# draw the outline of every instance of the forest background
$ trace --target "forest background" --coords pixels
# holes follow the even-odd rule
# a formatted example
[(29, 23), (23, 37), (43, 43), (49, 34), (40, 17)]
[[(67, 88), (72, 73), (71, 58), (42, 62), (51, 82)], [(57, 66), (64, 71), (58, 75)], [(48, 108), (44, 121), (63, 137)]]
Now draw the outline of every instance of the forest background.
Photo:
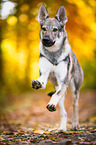
[[(68, 35), (70, 44), (72, 49), (75, 53), (83, 69), (84, 73), (84, 82), (82, 86), (82, 90), (91, 90), (96, 89), (96, 48), (95, 47), (96, 29), (95, 17), (96, 7), (96, 1), (94, 0), (51, 0), (53, 1), (45, 0), (38, 0), (34, 1), (30, 0), (1, 0), (0, 8), (1, 10), (0, 22), (1, 28), (0, 41), (1, 45), (0, 54), (0, 102), (2, 107), (11, 97), (11, 102), (13, 95), (19, 95), (23, 93), (29, 92), (33, 92), (33, 89), (31, 87), (31, 83), (32, 79), (37, 79), (39, 75), (39, 53), (40, 55), (39, 48), (39, 36), (40, 26), (38, 20), (38, 14), (40, 6), (44, 3), (47, 7), (50, 17), (54, 17), (58, 9), (61, 5), (64, 5), (68, 21), (66, 24), (66, 28)], [(52, 90), (53, 86), (48, 83), (47, 90)]]

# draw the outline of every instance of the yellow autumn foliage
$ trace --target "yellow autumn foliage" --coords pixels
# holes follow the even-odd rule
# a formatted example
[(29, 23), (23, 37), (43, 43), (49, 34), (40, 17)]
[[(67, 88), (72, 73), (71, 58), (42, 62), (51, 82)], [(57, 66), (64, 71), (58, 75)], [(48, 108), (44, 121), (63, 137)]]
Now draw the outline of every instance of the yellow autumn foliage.
[[(2, 79), (3, 81), (6, 85), (6, 87), (11, 85), (13, 84), (14, 89), (18, 86), (17, 80), (19, 81), (18, 82), (24, 84), (26, 88), (26, 80), (30, 83), (32, 79), (37, 79), (39, 75), (39, 53), (40, 55), (39, 48), (39, 36), (40, 26), (38, 21), (38, 15), (39, 9), (42, 3), (41, 0), (39, 1), (27, 1), (26, 3), (22, 2), (22, 4), (17, 3), (14, 14), (9, 16), (5, 19), (1, 19), (2, 31), (2, 39), (1, 44), (2, 60), (3, 64), (2, 73)], [(85, 88), (89, 83), (94, 89), (95, 85), (94, 81), (95, 75), (95, 66), (94, 68), (95, 60), (95, 51), (96, 53), (95, 45), (96, 33), (95, 12), (95, 0), (72, 0), (56, 1), (56, 0), (48, 2), (44, 0), (43, 1), (43, 2), (47, 7), (49, 13), (51, 17), (55, 16), (56, 13), (59, 7), (63, 4), (66, 10), (66, 14), (68, 18), (68, 22), (66, 24), (66, 29), (68, 33), (69, 38), (69, 42), (79, 61), (83, 68), (85, 75)], [(94, 78), (90, 80), (90, 75)], [(6, 84), (6, 80), (7, 78), (7, 82)], [(15, 83), (16, 85), (15, 87), (14, 85)]]

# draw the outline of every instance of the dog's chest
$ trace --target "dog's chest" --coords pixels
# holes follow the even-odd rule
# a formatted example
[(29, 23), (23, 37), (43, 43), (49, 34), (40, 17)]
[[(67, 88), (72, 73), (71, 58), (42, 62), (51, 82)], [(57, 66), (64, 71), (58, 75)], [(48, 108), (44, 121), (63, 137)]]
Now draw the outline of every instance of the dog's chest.
[(48, 74), (49, 78), (54, 85), (58, 85), (59, 83), (60, 82), (64, 80), (64, 78), (67, 74), (67, 67), (68, 63), (67, 65), (67, 60), (65, 59), (61, 61), (54, 65), (51, 61), (48, 60), (50, 59), (48, 59), (43, 56), (41, 56), (39, 62), (40, 69), (41, 75), (42, 73), (47, 74), (46, 76), (46, 78)]
[(50, 80), (52, 84), (53, 82), (53, 85), (57, 86), (58, 84), (56, 75), (54, 71), (52, 72), (50, 72), (49, 77), (49, 82)]
[(61, 83), (64, 79), (64, 78), (67, 74), (67, 63), (63, 61), (61, 62), (56, 66), (53, 65), (50, 70), (49, 80), (56, 86), (58, 86), (60, 81)]

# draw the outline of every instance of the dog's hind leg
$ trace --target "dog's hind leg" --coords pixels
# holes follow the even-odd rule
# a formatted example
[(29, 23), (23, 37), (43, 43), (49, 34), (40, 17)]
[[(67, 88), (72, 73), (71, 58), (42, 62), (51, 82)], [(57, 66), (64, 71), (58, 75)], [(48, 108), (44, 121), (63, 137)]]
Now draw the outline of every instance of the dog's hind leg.
[(77, 91), (77, 92), (73, 94), (73, 111), (72, 124), (74, 130), (77, 130), (79, 126), (78, 112), (78, 103), (79, 95), (79, 91)]
[(79, 126), (78, 112), (78, 104), (79, 94), (79, 90), (80, 88), (77, 89), (74, 82), (74, 79), (72, 79), (70, 83), (70, 87), (72, 95), (73, 101), (73, 111), (72, 124), (74, 130), (77, 130)]
[(65, 97), (62, 97), (59, 102), (58, 105), (59, 103), (61, 117), (61, 122), (59, 130), (67, 131), (66, 130), (67, 119), (67, 115), (64, 105), (64, 101)]

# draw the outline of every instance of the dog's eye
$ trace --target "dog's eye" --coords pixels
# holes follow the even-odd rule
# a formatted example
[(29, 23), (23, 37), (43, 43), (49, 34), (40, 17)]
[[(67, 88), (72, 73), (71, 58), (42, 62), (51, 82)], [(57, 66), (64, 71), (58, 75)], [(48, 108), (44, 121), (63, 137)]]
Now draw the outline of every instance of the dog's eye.
[(59, 29), (55, 28), (54, 27), (53, 32), (55, 32)]
[(44, 31), (46, 31), (46, 28), (44, 27), (41, 29)]

